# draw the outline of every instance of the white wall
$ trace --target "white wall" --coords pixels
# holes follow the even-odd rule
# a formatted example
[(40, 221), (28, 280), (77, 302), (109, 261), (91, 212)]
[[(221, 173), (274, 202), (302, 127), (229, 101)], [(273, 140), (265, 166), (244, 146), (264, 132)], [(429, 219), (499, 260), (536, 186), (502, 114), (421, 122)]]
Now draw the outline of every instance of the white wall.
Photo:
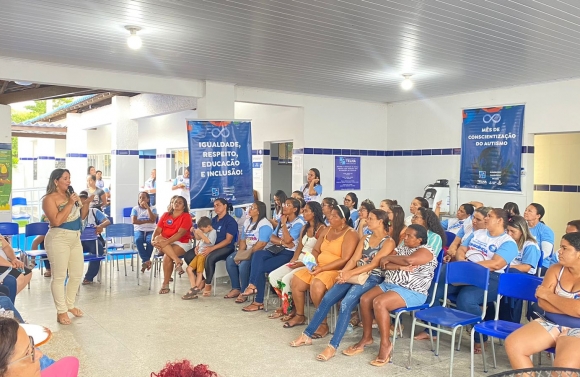
[(106, 124), (95, 129), (87, 131), (87, 154), (107, 154), (111, 153), (111, 124)]
[(152, 149), (156, 149), (158, 154), (169, 149), (184, 148), (188, 147), (186, 124), (186, 119), (190, 118), (197, 119), (197, 113), (194, 109), (170, 114), (141, 119), (138, 120), (139, 128), (139, 150)]
[[(525, 103), (524, 134), (523, 146), (533, 146), (533, 134), (571, 132), (580, 131), (580, 118), (577, 111), (579, 103), (577, 94), (580, 90), (580, 80), (565, 81), (484, 91), (388, 105), (388, 150), (447, 148), (461, 148), (461, 109)], [(452, 209), (457, 201), (454, 194), (459, 180), (460, 156), (423, 156), (387, 157), (387, 197), (399, 200), (405, 209), (414, 196), (422, 195), (424, 186), (439, 178), (449, 179), (452, 187)], [(487, 205), (501, 206), (508, 201), (514, 201), (524, 208), (533, 198), (533, 154), (523, 154), (522, 164), (526, 172), (522, 179), (522, 194), (477, 192), (462, 189), (459, 193), (459, 203), (477, 199)]]

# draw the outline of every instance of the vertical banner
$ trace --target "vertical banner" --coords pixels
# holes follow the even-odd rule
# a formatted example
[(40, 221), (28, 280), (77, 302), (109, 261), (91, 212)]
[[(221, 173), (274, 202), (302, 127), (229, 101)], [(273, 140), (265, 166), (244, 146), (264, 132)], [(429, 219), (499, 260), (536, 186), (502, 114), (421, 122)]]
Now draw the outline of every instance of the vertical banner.
[(191, 185), (190, 183), (190, 208), (195, 209), (213, 209), (213, 202), (218, 198), (224, 198), (235, 207), (253, 203), (253, 182), (251, 136), (251, 121), (207, 121), (187, 120)]
[(11, 212), (11, 203), (12, 181), (12, 147), (11, 143), (0, 143), (0, 212)]
[(523, 131), (524, 105), (510, 106), (463, 110), (463, 117), (460, 183), (460, 188), (509, 191), (521, 191), (521, 162)]
[(335, 156), (335, 179), (334, 190), (339, 191), (343, 190), (347, 191), (356, 190), (360, 190), (361, 186), (360, 157), (342, 156)]

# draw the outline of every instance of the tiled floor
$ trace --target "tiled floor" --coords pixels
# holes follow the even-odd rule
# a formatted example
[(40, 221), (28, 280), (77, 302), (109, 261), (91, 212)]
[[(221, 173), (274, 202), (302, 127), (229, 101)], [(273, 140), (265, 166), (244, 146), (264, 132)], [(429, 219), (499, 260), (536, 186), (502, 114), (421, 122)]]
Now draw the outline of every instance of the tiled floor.
[[(184, 358), (207, 364), (222, 377), (269, 376), (340, 376), (349, 373), (367, 376), (448, 376), (449, 340), (443, 337), (440, 358), (430, 351), (428, 342), (416, 342), (411, 370), (406, 368), (409, 342), (410, 321), (405, 318), (405, 337), (398, 341), (393, 363), (381, 368), (368, 365), (378, 351), (378, 345), (371, 346), (361, 355), (349, 357), (340, 354), (326, 363), (315, 361), (316, 354), (324, 349), (329, 339), (315, 341), (313, 346), (294, 349), (288, 346), (289, 342), (299, 335), (303, 328), (283, 329), (280, 320), (268, 320), (264, 312), (246, 313), (241, 311), (241, 306), (222, 298), (229, 286), (223, 282), (217, 287), (218, 296), (183, 302), (180, 297), (188, 288), (187, 278), (177, 280), (177, 294), (158, 295), (159, 279), (155, 281), (154, 290), (148, 291), (148, 272), (139, 287), (133, 274), (128, 277), (115, 275), (112, 292), (105, 285), (82, 286), (77, 305), (85, 311), (84, 318), (74, 319), (71, 326), (58, 325), (47, 278), (43, 278), (36, 269), (30, 290), (25, 290), (18, 296), (17, 305), (28, 322), (48, 326), (54, 333), (52, 340), (42, 348), (45, 353), (57, 359), (66, 355), (76, 355), (81, 361), (81, 377), (145, 377), (162, 368), (166, 361)], [(456, 353), (454, 376), (469, 376), (469, 340), (465, 334), (462, 350)], [(483, 373), (481, 357), (476, 358), (476, 376), (487, 376), (509, 368), (503, 347), (498, 347), (498, 370), (491, 368), (488, 374)], [(356, 329), (342, 340), (341, 350), (359, 339), (362, 330)]]

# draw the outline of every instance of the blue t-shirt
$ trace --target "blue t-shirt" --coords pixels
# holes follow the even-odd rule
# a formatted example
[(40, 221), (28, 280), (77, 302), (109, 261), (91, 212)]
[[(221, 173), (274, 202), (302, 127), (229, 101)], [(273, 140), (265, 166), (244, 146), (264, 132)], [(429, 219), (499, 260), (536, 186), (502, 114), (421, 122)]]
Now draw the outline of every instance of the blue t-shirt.
[(251, 217), (244, 222), (243, 226), (243, 230), (241, 234), (241, 239), (246, 241), (246, 245), (247, 249), (251, 248), (259, 241), (268, 243), (273, 232), (273, 228), (271, 224), (267, 219), (262, 219), (256, 226), (253, 230), (255, 224), (253, 223)]
[(212, 220), (212, 227), (216, 230), (217, 234), (215, 243), (216, 245), (225, 240), (227, 234), (232, 234), (233, 238), (229, 246), (234, 246), (237, 239), (238, 225), (234, 218), (227, 214), (219, 220), (217, 214)]
[[(491, 236), (485, 228), (474, 232), (461, 244), (467, 246), (466, 259), (475, 262), (479, 262), (493, 259), (494, 254), (497, 254), (505, 260), (508, 265), (518, 256), (518, 247), (514, 240), (506, 233), (504, 233), (498, 236)], [(505, 272), (505, 267), (494, 272), (501, 273)]]
[[(291, 222), (286, 222), (286, 226), (290, 235), (294, 239), (294, 243), (293, 247), (286, 249), (293, 251), (296, 249), (302, 228), (305, 224), (304, 220), (297, 216), (295, 220)], [(283, 230), (280, 222), (275, 231), (276, 235), (282, 239), (283, 234)]]
[(554, 233), (548, 226), (541, 222), (539, 222), (536, 226), (528, 228), (536, 240), (540, 249), (542, 252), (542, 258), (543, 260), (542, 265), (547, 268), (551, 266), (552, 264), (557, 263), (556, 257), (553, 252), (554, 250)]
[(350, 218), (351, 220), (354, 225), (359, 217), (359, 215), (358, 210), (354, 209), (353, 209), (350, 214)]
[(526, 241), (522, 249), (518, 251), (518, 256), (512, 261), (511, 265), (517, 265), (526, 264), (532, 267), (527, 273), (534, 275), (536, 272), (536, 268), (541, 257), (541, 252), (538, 246), (535, 242), (530, 241)]

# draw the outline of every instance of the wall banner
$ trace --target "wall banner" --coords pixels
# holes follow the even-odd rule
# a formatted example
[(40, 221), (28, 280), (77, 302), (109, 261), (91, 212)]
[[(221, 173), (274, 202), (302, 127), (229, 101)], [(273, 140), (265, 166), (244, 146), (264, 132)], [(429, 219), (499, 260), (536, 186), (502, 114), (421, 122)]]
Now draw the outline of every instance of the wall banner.
[(11, 203), (12, 181), (12, 143), (0, 143), (0, 212), (11, 212)]
[(218, 198), (224, 198), (235, 207), (253, 203), (253, 183), (251, 133), (251, 121), (209, 121), (187, 120), (190, 172), (191, 181), (190, 188), (190, 208), (195, 209), (213, 209), (213, 202)]
[(335, 156), (335, 179), (334, 190), (338, 191), (342, 190), (346, 191), (359, 190), (361, 189), (361, 184), (360, 157), (342, 156)]
[(515, 106), (509, 106), (463, 110), (463, 117), (460, 183), (460, 188), (506, 191), (521, 191), (521, 162), (523, 131), (524, 104)]

